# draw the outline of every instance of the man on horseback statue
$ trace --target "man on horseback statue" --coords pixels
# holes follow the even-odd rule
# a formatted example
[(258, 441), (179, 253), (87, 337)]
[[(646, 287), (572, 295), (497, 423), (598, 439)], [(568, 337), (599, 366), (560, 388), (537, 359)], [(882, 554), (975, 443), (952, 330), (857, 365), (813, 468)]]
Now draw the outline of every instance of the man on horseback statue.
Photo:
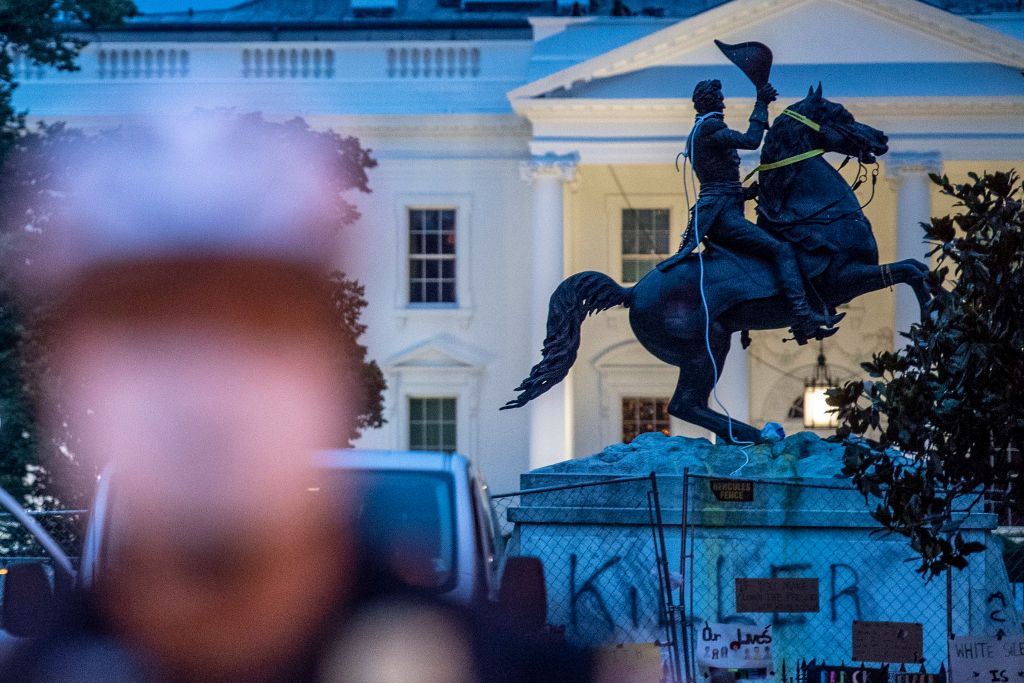
[[(724, 103), (720, 81), (703, 81), (694, 89), (693, 100), (698, 117), (687, 144), (690, 162), (701, 187), (680, 252), (662, 262), (631, 287), (624, 287), (605, 274), (587, 270), (564, 279), (550, 298), (542, 357), (515, 391), (519, 393), (502, 408), (519, 408), (565, 379), (580, 349), (581, 327), (587, 316), (619, 305), (629, 309), (629, 325), (644, 348), (662, 362), (679, 367), (679, 380), (668, 407), (671, 415), (714, 432), (724, 441), (754, 443), (775, 439), (775, 430), (760, 430), (715, 410), (708, 404), (727, 357), (734, 332), (789, 328), (801, 344), (835, 334), (835, 307), (864, 294), (902, 283), (912, 286), (924, 316), (931, 295), (927, 281), (928, 265), (912, 259), (879, 265), (876, 241), (853, 186), (822, 156), (829, 151), (869, 164), (889, 149), (884, 132), (858, 121), (840, 104), (824, 99), (820, 84), (799, 101), (790, 104), (767, 133), (768, 105), (778, 95), (769, 82), (772, 57), (769, 48), (754, 41), (730, 46), (716, 41), (721, 51), (751, 79), (759, 94), (746, 132), (732, 131), (722, 119)], [(759, 193), (741, 188), (738, 149), (758, 149), (762, 142), (758, 225), (745, 220), (743, 202)], [(696, 259), (691, 253), (704, 238), (719, 247)], [(813, 309), (805, 291), (805, 275), (813, 280)]]
[(766, 81), (758, 86), (756, 102), (745, 133), (730, 129), (723, 119), (725, 105), (720, 80), (702, 80), (694, 89), (692, 97), (697, 116), (697, 121), (687, 143), (687, 155), (700, 183), (699, 197), (690, 214), (690, 220), (680, 246), (679, 258), (696, 249), (699, 240), (706, 240), (739, 253), (771, 259), (778, 284), (790, 306), (793, 318), (790, 330), (799, 344), (805, 344), (811, 339), (822, 339), (836, 333), (835, 325), (843, 315), (831, 316), (827, 310), (815, 311), (808, 303), (803, 279), (793, 245), (778, 239), (744, 217), (743, 202), (757, 196), (757, 183), (744, 189), (740, 181), (738, 149), (754, 150), (759, 147), (768, 125), (768, 104), (777, 98), (777, 90)]

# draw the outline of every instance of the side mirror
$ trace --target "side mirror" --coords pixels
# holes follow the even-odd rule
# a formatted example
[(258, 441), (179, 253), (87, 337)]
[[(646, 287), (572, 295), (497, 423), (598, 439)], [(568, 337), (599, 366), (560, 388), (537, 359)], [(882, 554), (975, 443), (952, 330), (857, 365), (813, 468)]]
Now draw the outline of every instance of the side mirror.
[(529, 630), (542, 630), (547, 622), (547, 596), (543, 565), (539, 558), (527, 556), (511, 556), (506, 558), (504, 570), (499, 590), (499, 603), (517, 626)]
[(22, 637), (33, 637), (43, 634), (55, 621), (57, 605), (53, 588), (42, 563), (35, 562), (11, 565), (8, 569), (3, 588), (3, 627), (11, 635)]

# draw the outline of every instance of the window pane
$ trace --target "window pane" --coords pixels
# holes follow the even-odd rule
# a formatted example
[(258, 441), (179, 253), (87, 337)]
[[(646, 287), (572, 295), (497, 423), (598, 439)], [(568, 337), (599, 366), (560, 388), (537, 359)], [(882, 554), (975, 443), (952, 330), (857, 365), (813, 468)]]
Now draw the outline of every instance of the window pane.
[(410, 420), (409, 424), (410, 450), (439, 450), (451, 452), (455, 450), (457, 426), (456, 421), (457, 405), (455, 398), (410, 398)]
[(409, 243), (410, 257), (409, 280), (409, 303), (453, 303), (457, 302), (456, 285), (456, 209), (409, 209)]
[(638, 234), (637, 245), (637, 249), (635, 253), (646, 254), (655, 253), (653, 236), (650, 230), (648, 230)]
[(431, 449), (437, 449), (440, 445), (440, 424), (436, 423), (426, 423), (424, 426), (424, 443)]
[[(622, 215), (622, 232), (623, 282), (637, 282), (653, 265), (671, 253), (670, 214), (669, 209), (624, 209)], [(651, 259), (636, 259), (640, 255), (650, 255), (660, 257)]]
[(434, 211), (425, 211), (425, 218), (424, 229), (428, 231), (438, 231), (440, 227), (438, 212)]
[(421, 231), (423, 228), (423, 212), (419, 210), (410, 210), (409, 212), (410, 230), (415, 231)]
[(623, 281), (627, 283), (635, 282), (639, 281), (637, 264), (634, 259), (624, 259), (622, 264), (623, 276)]
[(649, 232), (652, 228), (652, 218), (650, 210), (639, 210), (637, 213), (637, 229), (642, 233)]
[(669, 227), (670, 210), (666, 209), (655, 209), (653, 213), (654, 217), (653, 226), (656, 231), (667, 231)]
[(627, 443), (631, 441), (638, 435), (643, 433), (660, 431), (667, 436), (670, 435), (670, 417), (667, 410), (669, 399), (658, 397), (623, 397), (622, 402), (622, 427), (623, 441)]
[(441, 302), (448, 303), (456, 303), (456, 299), (455, 286), (454, 282), (446, 282), (442, 284), (442, 293)]
[(667, 229), (657, 231), (655, 238), (655, 248), (654, 253), (662, 254), (666, 254), (670, 253), (670, 238), (668, 229)]

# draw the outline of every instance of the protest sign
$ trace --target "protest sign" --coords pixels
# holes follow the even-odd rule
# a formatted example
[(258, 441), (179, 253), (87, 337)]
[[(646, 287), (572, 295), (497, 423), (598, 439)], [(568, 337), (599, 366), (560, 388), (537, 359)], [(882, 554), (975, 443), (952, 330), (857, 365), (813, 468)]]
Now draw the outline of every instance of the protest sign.
[(981, 683), (1024, 683), (1024, 638), (1017, 636), (987, 636), (957, 635), (949, 640), (949, 655), (951, 680)]
[(772, 625), (722, 624), (705, 622), (702, 628), (697, 629), (698, 633), (696, 651), (698, 663), (704, 666), (719, 669), (763, 669), (769, 672), (773, 672), (772, 657)]
[(740, 613), (759, 612), (819, 612), (819, 583), (817, 578), (735, 578), (736, 611)]
[(923, 628), (920, 623), (872, 621), (854, 621), (852, 625), (853, 660), (865, 662), (909, 663), (921, 661), (923, 649)]

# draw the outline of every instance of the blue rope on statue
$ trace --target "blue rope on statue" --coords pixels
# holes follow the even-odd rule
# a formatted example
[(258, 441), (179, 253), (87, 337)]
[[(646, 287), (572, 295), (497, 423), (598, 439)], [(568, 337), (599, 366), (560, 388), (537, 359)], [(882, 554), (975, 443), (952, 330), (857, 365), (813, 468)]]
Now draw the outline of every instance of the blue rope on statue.
[[(705, 315), (705, 344), (712, 367), (714, 380), (712, 390), (716, 403), (724, 412), (728, 420), (728, 431), (731, 442), (735, 444), (744, 444), (744, 448), (754, 445), (754, 442), (740, 441), (735, 438), (732, 431), (732, 418), (729, 411), (720, 400), (717, 393), (717, 386), (719, 374), (717, 365), (710, 343), (710, 315), (704, 283), (705, 275), (703, 251), (700, 247), (701, 237), (699, 223), (699, 213), (695, 202), (691, 205), (689, 189), (687, 182), (686, 166), (688, 161), (690, 178), (696, 194), (696, 180), (693, 165), (694, 150), (693, 145), (700, 127), (707, 119), (713, 116), (722, 116), (722, 112), (709, 112), (698, 117), (693, 129), (688, 137), (685, 150), (676, 157), (677, 162), (680, 155), (684, 157), (683, 176), (683, 184), (685, 197), (693, 217), (692, 222), (699, 265), (699, 286), (702, 305)], [(734, 476), (749, 463), (749, 457), (744, 450), (745, 462), (729, 476)]]

